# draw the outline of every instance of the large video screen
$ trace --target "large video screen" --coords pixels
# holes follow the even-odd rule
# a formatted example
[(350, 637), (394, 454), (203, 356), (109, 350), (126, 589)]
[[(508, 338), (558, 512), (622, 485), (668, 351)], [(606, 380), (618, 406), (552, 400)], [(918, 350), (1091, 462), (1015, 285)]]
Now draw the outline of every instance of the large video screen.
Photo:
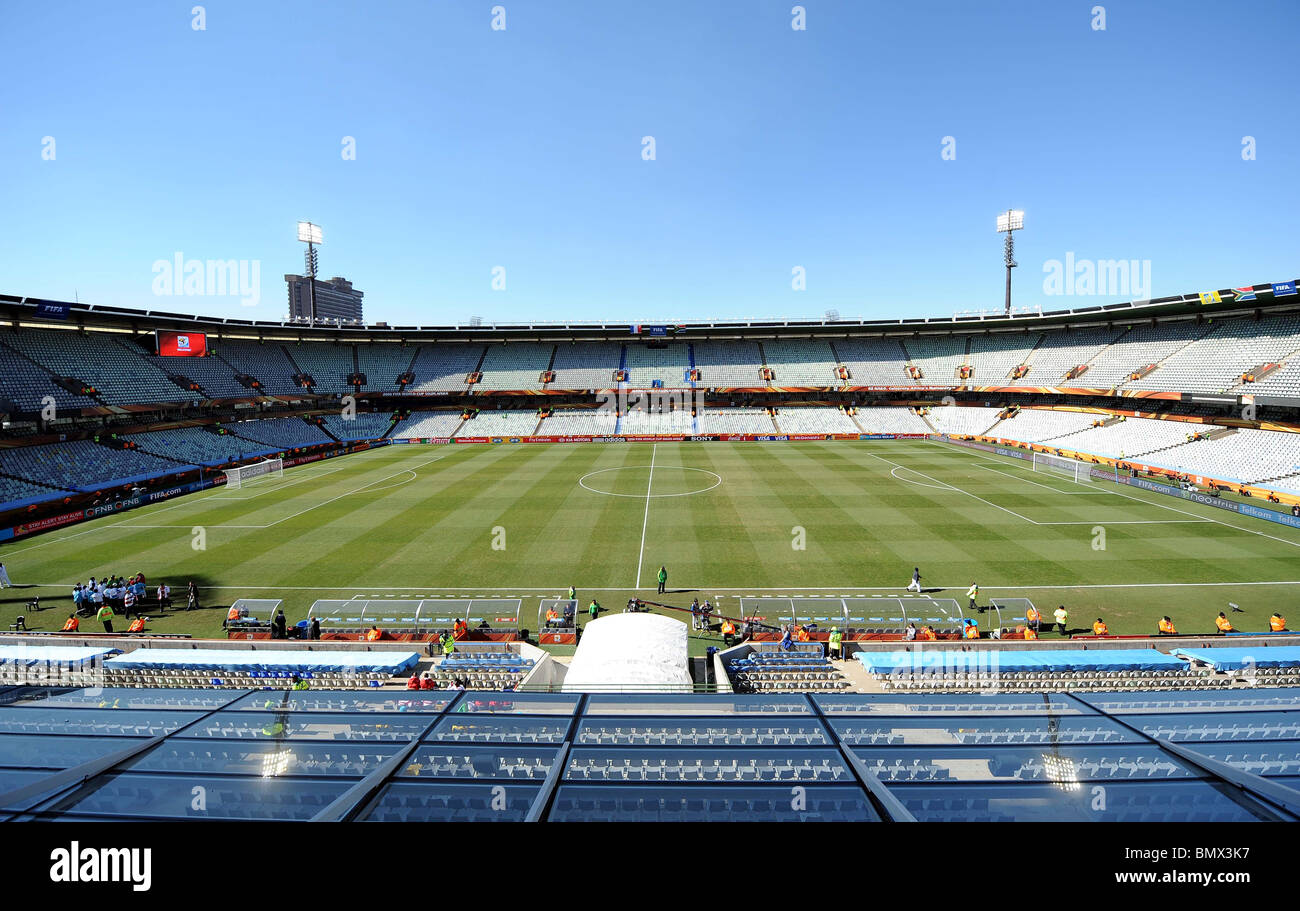
[(156, 334), (158, 355), (163, 356), (190, 357), (201, 357), (206, 355), (206, 334), (197, 332), (190, 333), (158, 330)]

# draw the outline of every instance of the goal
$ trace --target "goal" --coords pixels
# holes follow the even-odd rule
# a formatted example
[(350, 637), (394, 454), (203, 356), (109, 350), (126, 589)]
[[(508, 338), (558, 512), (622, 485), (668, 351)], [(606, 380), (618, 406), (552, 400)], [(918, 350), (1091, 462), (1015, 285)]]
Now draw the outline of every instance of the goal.
[(1091, 483), (1091, 464), (1070, 459), (1036, 452), (1033, 454), (1032, 467), (1034, 471), (1046, 471), (1066, 476), (1078, 483)]
[(271, 476), (278, 478), (282, 477), (283, 467), (283, 459), (266, 459), (256, 463), (240, 467), (227, 469), (225, 473), (227, 488), (232, 489), (239, 488), (257, 478)]

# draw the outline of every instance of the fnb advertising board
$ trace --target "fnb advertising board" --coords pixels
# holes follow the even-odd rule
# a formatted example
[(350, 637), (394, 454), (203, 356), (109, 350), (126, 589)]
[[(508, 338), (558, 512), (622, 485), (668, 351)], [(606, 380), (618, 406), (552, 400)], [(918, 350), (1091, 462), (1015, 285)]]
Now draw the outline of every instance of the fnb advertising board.
[(158, 356), (189, 357), (201, 357), (206, 355), (206, 334), (198, 332), (190, 333), (158, 330), (156, 334)]

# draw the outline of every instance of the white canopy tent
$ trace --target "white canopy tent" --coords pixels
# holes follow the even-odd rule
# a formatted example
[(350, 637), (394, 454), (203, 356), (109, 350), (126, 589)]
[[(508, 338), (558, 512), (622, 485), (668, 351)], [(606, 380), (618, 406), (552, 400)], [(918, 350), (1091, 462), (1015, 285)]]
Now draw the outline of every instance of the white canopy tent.
[(690, 692), (693, 688), (688, 666), (688, 632), (686, 624), (661, 615), (649, 613), (624, 613), (611, 615), (586, 623), (579, 644), (564, 679), (562, 692)]

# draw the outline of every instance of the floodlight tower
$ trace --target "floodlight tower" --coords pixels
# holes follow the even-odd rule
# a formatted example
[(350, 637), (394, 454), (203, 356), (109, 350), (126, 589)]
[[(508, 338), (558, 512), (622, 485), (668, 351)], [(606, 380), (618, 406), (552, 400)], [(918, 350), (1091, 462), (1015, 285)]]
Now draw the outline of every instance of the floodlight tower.
[(1024, 216), (1023, 210), (1009, 210), (997, 217), (997, 232), (1005, 233), (1004, 254), (1004, 261), (1006, 269), (1005, 314), (1008, 318), (1011, 314), (1011, 270), (1018, 265), (1014, 259), (1014, 244), (1012, 232), (1023, 228)]
[(317, 253), (315, 247), (323, 242), (323, 235), (320, 227), (310, 222), (299, 222), (297, 227), (298, 231), (298, 240), (307, 244), (304, 257), (306, 273), (309, 277), (310, 319), (313, 325), (316, 319), (315, 280), (317, 270)]

